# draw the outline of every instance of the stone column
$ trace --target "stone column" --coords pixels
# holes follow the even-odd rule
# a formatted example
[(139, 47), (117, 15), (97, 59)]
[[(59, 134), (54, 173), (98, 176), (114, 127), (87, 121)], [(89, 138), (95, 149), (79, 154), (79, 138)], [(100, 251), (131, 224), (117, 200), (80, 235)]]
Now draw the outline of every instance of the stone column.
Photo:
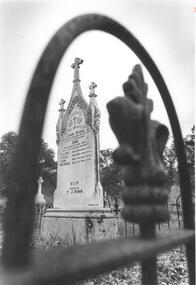
[(67, 102), (63, 99), (62, 98), (59, 104), (60, 106), (59, 112), (59, 116), (58, 121), (56, 127), (56, 133), (57, 137), (56, 142), (58, 146), (61, 137), (65, 129), (64, 128), (64, 117), (66, 110), (64, 106), (64, 104)]
[(102, 186), (100, 182), (100, 174), (99, 155), (100, 149), (99, 140), (99, 136), (100, 118), (101, 114), (99, 109), (98, 106), (96, 99), (97, 96), (95, 92), (95, 88), (97, 87), (97, 84), (93, 82), (92, 81), (89, 87), (90, 91), (89, 98), (90, 96), (88, 115), (88, 122), (91, 126), (94, 132), (95, 136), (96, 150), (95, 149), (96, 157), (96, 187), (95, 191), (98, 193), (99, 193), (101, 199), (103, 204), (103, 190)]

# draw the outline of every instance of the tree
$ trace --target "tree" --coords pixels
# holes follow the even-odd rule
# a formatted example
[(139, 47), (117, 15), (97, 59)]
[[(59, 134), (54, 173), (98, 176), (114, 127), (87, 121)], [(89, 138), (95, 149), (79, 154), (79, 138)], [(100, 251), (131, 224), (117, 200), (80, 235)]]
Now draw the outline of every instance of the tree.
[(100, 169), (101, 183), (105, 192), (111, 197), (113, 198), (120, 195), (121, 190), (122, 192), (122, 187), (123, 185), (121, 172), (120, 167), (115, 164), (112, 157), (113, 150), (109, 149), (105, 149), (107, 150), (101, 150), (100, 153)]
[(174, 142), (173, 138), (171, 138), (170, 145), (165, 147), (162, 157), (163, 158), (163, 162), (165, 166), (168, 176), (167, 187), (170, 189), (172, 185), (173, 185), (177, 183), (178, 185), (178, 175), (177, 162), (176, 151)]
[(101, 150), (100, 153), (100, 167), (101, 169), (105, 167), (109, 167), (113, 162), (113, 160), (112, 156), (113, 150), (111, 149), (104, 149), (106, 150)]
[(42, 139), (41, 138), (41, 143), (39, 157), (39, 162), (44, 164), (43, 165), (43, 166), (48, 168), (55, 169), (56, 169), (56, 163), (54, 159), (55, 154), (54, 153), (53, 149), (49, 148), (47, 143)]
[(53, 198), (53, 194), (56, 187), (57, 171), (57, 164), (54, 159), (54, 153), (53, 149), (49, 148), (47, 142), (46, 144), (42, 138), (41, 140), (41, 144), (39, 157), (40, 171), (40, 176), (42, 176), (44, 182), (43, 183), (43, 193), (47, 201), (48, 202), (52, 203)]
[[(165, 148), (163, 155), (163, 161), (165, 165), (166, 169), (168, 173), (168, 185), (169, 189), (172, 185), (176, 184), (179, 184), (178, 171), (178, 164), (177, 160), (176, 151), (173, 138), (171, 141), (170, 145)], [(191, 128), (191, 133), (187, 135), (184, 139), (185, 150), (187, 158), (187, 162), (191, 181), (192, 191), (194, 191), (195, 187), (195, 125)]]
[(185, 148), (187, 157), (187, 161), (188, 165), (189, 173), (191, 181), (192, 190), (193, 194), (195, 190), (195, 126), (194, 124), (191, 130), (191, 133), (186, 136), (184, 140), (185, 144)]
[[(118, 196), (122, 190), (123, 185), (121, 172), (120, 167), (115, 164), (112, 158), (113, 149), (100, 150), (100, 170), (101, 182), (105, 192), (112, 197)], [(170, 138), (169, 143), (165, 149), (162, 156), (168, 175), (168, 180), (167, 187), (170, 189), (174, 184), (179, 185), (178, 165), (175, 146), (173, 138)], [(187, 157), (188, 167), (190, 175), (191, 180), (192, 190), (194, 193), (195, 185), (195, 125), (191, 128), (191, 133), (187, 135), (184, 139), (185, 149)]]
[(0, 144), (0, 195), (5, 196), (9, 179), (9, 170), (11, 166), (11, 163), (14, 151), (17, 141), (17, 134), (11, 131), (2, 136)]
[[(11, 131), (2, 136), (0, 144), (0, 189), (1, 195), (6, 196), (6, 192), (8, 185), (9, 177), (9, 173), (11, 165), (14, 152), (18, 137), (16, 133)], [(42, 138), (41, 143), (40, 152), (38, 162), (39, 162), (40, 170), (40, 176), (42, 176), (44, 181), (44, 185), (48, 186), (43, 188), (45, 188), (45, 194), (49, 191), (49, 195), (54, 193), (50, 193), (55, 190), (56, 182), (56, 163), (54, 159), (54, 151), (48, 147), (48, 144), (44, 142)]]

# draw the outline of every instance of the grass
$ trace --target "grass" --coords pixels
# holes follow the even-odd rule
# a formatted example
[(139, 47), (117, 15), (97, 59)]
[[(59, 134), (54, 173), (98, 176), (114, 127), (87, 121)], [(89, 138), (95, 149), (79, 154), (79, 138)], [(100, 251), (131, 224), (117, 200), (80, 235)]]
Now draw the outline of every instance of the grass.
[[(157, 267), (158, 277), (158, 284), (163, 285), (188, 285), (188, 273), (185, 255), (184, 253), (174, 250), (163, 254), (158, 257)], [(140, 265), (137, 263), (130, 267), (126, 267), (118, 270), (113, 271), (109, 273), (101, 275), (95, 278), (88, 280), (84, 282), (79, 282), (78, 285), (137, 285), (141, 285), (141, 280)]]

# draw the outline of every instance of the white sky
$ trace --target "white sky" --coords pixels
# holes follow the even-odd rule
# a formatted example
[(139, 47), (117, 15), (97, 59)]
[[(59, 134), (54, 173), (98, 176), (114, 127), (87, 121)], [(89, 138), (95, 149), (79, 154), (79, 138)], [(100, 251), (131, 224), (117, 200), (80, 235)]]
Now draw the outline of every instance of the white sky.
[[(121, 23), (135, 35), (149, 52), (161, 71), (172, 96), (180, 121), (184, 136), (189, 132), (194, 122), (194, 21), (193, 2), (186, 0), (166, 1), (118, 0), (92, 0), (88, 1), (84, 0), (60, 1), (0, 1), (0, 92), (1, 96), (0, 115), (0, 136), (11, 130), (17, 131), (19, 126), (20, 118), (27, 90), (34, 70), (43, 49), (56, 30), (71, 18), (80, 14), (93, 12), (107, 15)], [(80, 69), (81, 85), (84, 96), (88, 102), (89, 87), (91, 81), (96, 82), (98, 86), (96, 90), (98, 104), (102, 114), (100, 135), (101, 149), (108, 148), (115, 148), (117, 143), (109, 127), (107, 111), (105, 106), (108, 101), (115, 97), (123, 94), (121, 86), (126, 80), (134, 65), (141, 61), (120, 41), (102, 32), (90, 32), (82, 35), (74, 42), (60, 64), (53, 87), (47, 113), (43, 136), (47, 143), (56, 151), (56, 125), (60, 99), (64, 98), (68, 104), (72, 89), (73, 70), (70, 66), (76, 56), (85, 60)], [(166, 113), (159, 94), (148, 73), (144, 68), (145, 79), (149, 86), (148, 96), (154, 100), (154, 106), (153, 117), (169, 126)]]

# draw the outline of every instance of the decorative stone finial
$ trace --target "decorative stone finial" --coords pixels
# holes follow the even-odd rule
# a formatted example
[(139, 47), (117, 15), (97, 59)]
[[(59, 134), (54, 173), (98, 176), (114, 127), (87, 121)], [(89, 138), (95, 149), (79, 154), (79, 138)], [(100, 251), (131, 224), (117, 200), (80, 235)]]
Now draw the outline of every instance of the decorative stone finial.
[(89, 87), (90, 91), (89, 97), (91, 98), (92, 97), (97, 97), (97, 95), (95, 93), (95, 89), (97, 86), (97, 84), (93, 82), (92, 81)]
[(83, 62), (83, 60), (77, 57), (76, 57), (74, 62), (71, 66), (74, 70), (74, 78), (73, 82), (75, 83), (80, 82), (80, 78), (79, 73), (80, 64), (84, 63)]
[(90, 91), (89, 97), (90, 97), (88, 112), (87, 119), (88, 124), (90, 124), (92, 128), (93, 128), (96, 133), (99, 131), (100, 121), (100, 111), (97, 104), (96, 99), (94, 99), (98, 96), (95, 93), (95, 89), (97, 86), (97, 84), (93, 82), (92, 81), (89, 87)]
[(60, 106), (59, 112), (61, 112), (65, 111), (64, 103), (65, 105), (66, 101), (63, 99), (62, 98), (59, 104)]
[(43, 178), (40, 176), (37, 182), (40, 184), (41, 183), (42, 185), (43, 181)]

